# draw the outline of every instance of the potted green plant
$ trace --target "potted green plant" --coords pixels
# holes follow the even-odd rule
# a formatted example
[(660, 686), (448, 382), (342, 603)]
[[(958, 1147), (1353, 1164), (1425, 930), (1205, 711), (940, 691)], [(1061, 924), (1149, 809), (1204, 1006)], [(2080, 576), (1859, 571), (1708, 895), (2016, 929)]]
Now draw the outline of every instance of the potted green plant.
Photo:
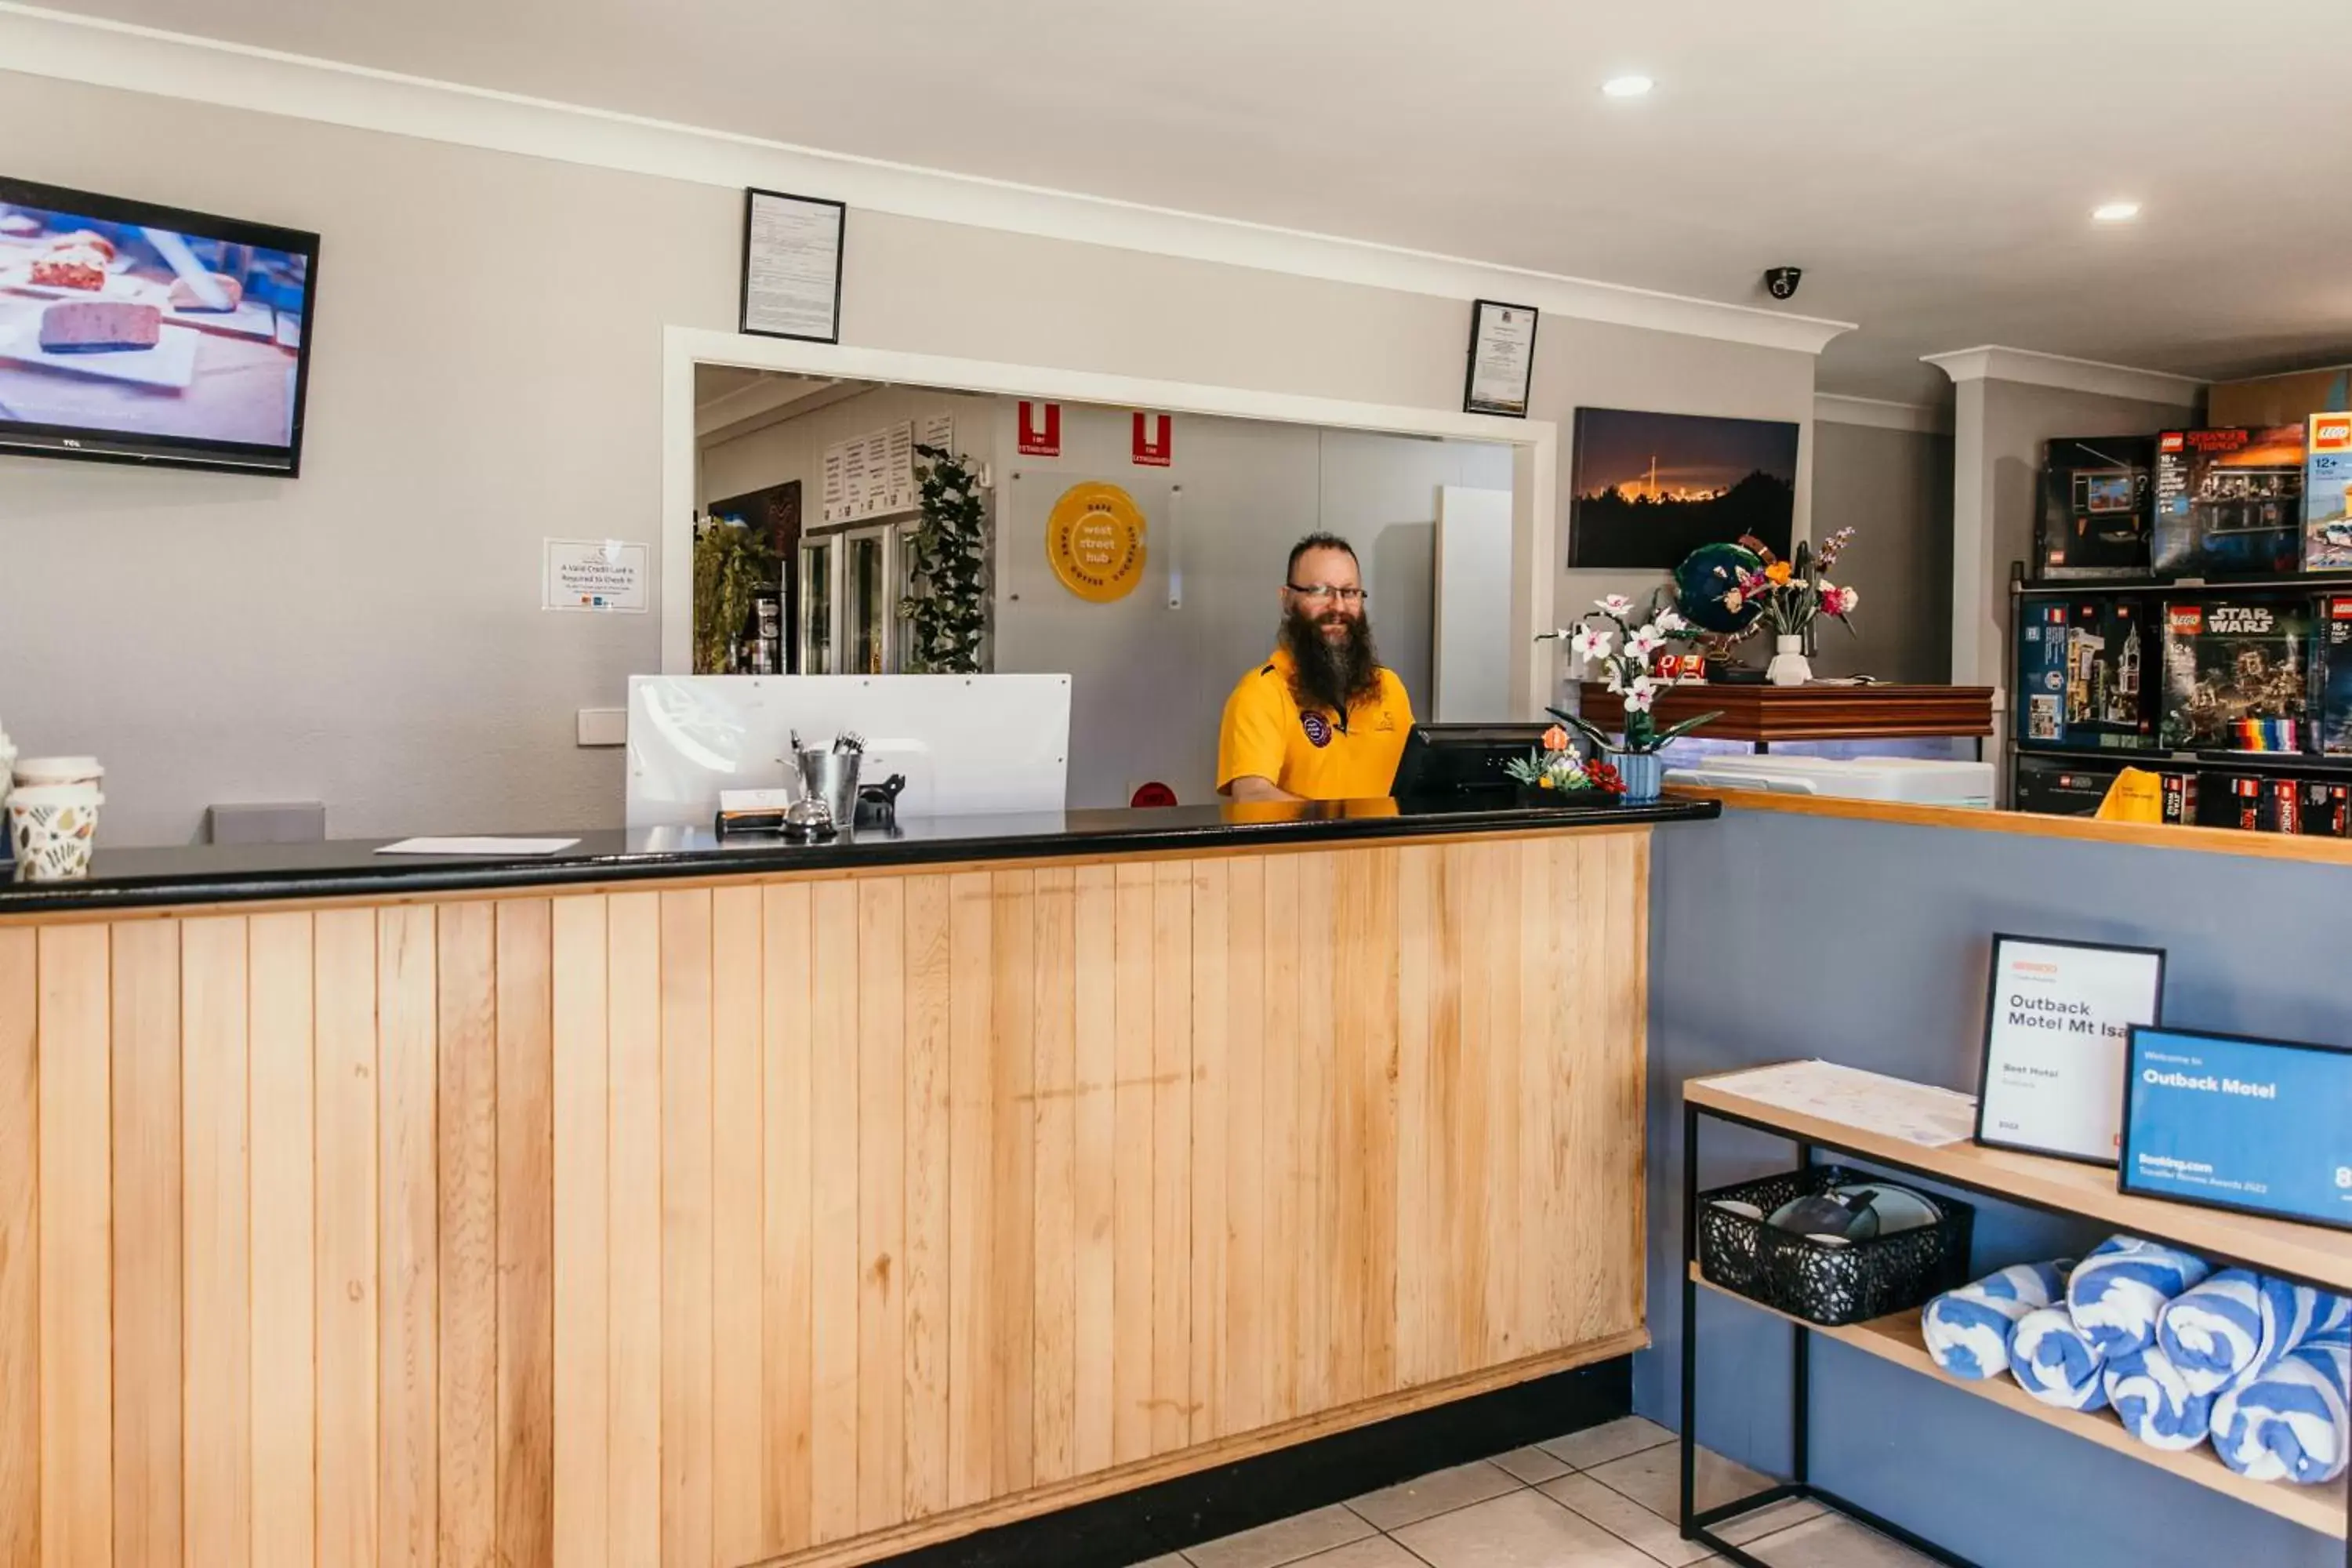
[(721, 674), (733, 672), (732, 647), (751, 611), (756, 592), (764, 584), (776, 579), (777, 557), (768, 540), (751, 527), (722, 518), (711, 518), (696, 538), (693, 557), (693, 608), (695, 673)]

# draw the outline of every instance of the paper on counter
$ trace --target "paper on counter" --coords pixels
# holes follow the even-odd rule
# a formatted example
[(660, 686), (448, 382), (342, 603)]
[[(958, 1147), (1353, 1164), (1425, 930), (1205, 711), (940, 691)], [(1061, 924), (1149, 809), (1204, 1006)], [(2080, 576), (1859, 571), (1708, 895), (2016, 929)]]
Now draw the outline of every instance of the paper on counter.
[(381, 847), (374, 853), (411, 855), (516, 856), (552, 856), (581, 842), (576, 838), (541, 838), (487, 837), (426, 837), (411, 838)]
[(1706, 1079), (1709, 1089), (1801, 1114), (1856, 1126), (1924, 1146), (1938, 1147), (1969, 1140), (1977, 1124), (1975, 1097), (1819, 1059), (1778, 1064)]

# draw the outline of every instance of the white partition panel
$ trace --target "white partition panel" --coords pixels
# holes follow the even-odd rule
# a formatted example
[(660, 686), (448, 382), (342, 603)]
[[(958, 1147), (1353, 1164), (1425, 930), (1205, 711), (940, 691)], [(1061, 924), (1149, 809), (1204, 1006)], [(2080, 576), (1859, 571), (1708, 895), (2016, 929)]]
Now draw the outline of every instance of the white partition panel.
[(1512, 718), (1513, 498), (1511, 490), (1445, 486), (1441, 490), (1435, 549), (1435, 623), (1433, 648), (1433, 699), (1428, 716), (1447, 722), (1501, 721)]
[(630, 682), (626, 817), (628, 826), (707, 824), (715, 816), (721, 789), (784, 788), (791, 734), (796, 730), (805, 744), (828, 744), (840, 731), (854, 731), (866, 738), (865, 782), (901, 773), (908, 782), (898, 809), (908, 817), (1062, 810), (1066, 802), (1071, 678), (1061, 674), (960, 676), (633, 677)]

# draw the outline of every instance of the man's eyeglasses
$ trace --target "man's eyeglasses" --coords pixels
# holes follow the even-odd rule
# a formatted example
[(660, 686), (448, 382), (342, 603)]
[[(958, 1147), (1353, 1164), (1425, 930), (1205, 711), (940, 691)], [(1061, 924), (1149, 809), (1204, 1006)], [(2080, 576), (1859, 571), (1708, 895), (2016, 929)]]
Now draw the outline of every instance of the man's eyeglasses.
[(1369, 593), (1360, 587), (1323, 584), (1286, 584), (1287, 590), (1302, 598), (1313, 600), (1334, 600), (1344, 605), (1355, 605), (1369, 601)]

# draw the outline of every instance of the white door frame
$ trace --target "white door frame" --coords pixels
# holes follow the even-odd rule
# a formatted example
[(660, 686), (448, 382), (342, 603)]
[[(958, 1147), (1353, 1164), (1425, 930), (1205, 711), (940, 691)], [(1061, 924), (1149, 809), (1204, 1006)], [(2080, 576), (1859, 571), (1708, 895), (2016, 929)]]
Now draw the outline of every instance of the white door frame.
[(1558, 426), (1551, 423), (1080, 371), (793, 341), (669, 325), (664, 334), (662, 400), (661, 647), (664, 674), (692, 672), (692, 519), (697, 509), (694, 374), (697, 363), (925, 386), (955, 391), (1507, 444), (1514, 448), (1514, 636), (1527, 653), (1512, 666), (1512, 706), (1524, 718), (1537, 718), (1551, 692), (1555, 651), (1532, 640), (1538, 629), (1550, 627), (1556, 579)]

